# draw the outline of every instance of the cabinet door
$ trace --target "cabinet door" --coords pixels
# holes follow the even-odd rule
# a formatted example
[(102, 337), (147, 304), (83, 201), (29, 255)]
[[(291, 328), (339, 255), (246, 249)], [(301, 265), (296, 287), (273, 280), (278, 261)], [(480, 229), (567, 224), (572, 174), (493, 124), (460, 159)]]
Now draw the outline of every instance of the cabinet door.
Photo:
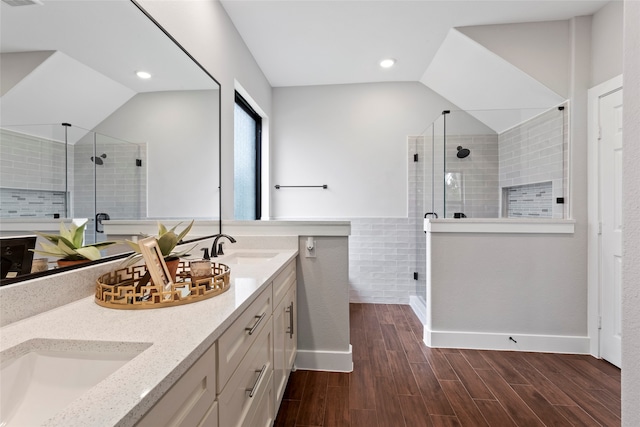
[(275, 420), (275, 410), (273, 404), (273, 391), (272, 382), (269, 382), (263, 396), (261, 398), (259, 403), (257, 404), (255, 414), (244, 423), (242, 427), (272, 427)]
[(218, 403), (217, 401), (211, 406), (210, 410), (200, 422), (197, 427), (218, 427)]
[(297, 315), (297, 284), (295, 281), (293, 285), (290, 289), (285, 298), (288, 307), (286, 309), (285, 307), (287, 328), (285, 331), (285, 338), (284, 351), (286, 375), (288, 377), (293, 367), (295, 361), (297, 349)]
[(294, 281), (292, 285), (287, 291), (282, 300), (274, 312), (274, 383), (276, 411), (279, 406), (285, 390), (288, 378), (294, 364), (297, 350), (297, 321), (296, 282)]
[(273, 314), (274, 328), (274, 369), (273, 380), (275, 392), (275, 403), (277, 408), (282, 398), (287, 382), (287, 372), (285, 350), (285, 340), (287, 340), (287, 330), (289, 323), (289, 314), (286, 309), (290, 306), (286, 297), (277, 307)]

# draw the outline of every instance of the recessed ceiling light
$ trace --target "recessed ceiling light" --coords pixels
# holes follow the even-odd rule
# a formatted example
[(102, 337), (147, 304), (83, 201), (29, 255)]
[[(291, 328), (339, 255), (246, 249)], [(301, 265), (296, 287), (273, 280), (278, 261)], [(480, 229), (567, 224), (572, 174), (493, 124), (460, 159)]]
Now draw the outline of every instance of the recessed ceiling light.
[(396, 62), (396, 60), (391, 58), (381, 60), (379, 65), (383, 68), (389, 68), (393, 66)]
[(145, 71), (137, 71), (136, 74), (139, 78), (143, 79), (147, 79), (151, 78), (151, 74)]

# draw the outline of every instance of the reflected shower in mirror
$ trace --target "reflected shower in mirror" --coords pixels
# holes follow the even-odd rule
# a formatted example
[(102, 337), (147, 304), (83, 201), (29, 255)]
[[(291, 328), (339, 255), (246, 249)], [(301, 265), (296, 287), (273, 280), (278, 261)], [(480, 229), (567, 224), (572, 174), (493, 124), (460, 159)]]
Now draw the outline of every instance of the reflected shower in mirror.
[[(1, 70), (0, 152), (4, 163), (0, 173), (0, 235), (26, 234), (31, 231), (56, 231), (61, 218), (89, 218), (86, 242), (99, 241), (109, 237), (97, 231), (102, 227), (95, 222), (97, 213), (108, 214), (111, 219), (217, 219), (219, 215), (219, 167), (220, 85), (202, 67), (135, 3), (128, 0), (103, 1), (52, 1), (24, 6), (13, 6), (1, 1), (0, 66)], [(202, 171), (209, 179), (193, 179), (194, 171)], [(141, 71), (147, 72), (151, 78), (142, 79), (136, 74)]]

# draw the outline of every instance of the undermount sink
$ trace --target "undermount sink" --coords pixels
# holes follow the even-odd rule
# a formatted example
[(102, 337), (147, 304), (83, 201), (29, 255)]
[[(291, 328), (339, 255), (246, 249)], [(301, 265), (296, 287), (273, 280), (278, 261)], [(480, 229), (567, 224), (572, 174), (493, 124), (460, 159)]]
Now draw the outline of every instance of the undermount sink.
[(0, 353), (0, 427), (40, 425), (70, 404), (74, 400), (106, 378), (135, 357), (152, 344), (146, 343), (125, 343), (90, 341), (77, 341), (34, 339), (22, 343)]
[(238, 252), (226, 256), (220, 260), (224, 264), (257, 264), (269, 261), (277, 255), (277, 253), (258, 253), (252, 252), (242, 253)]

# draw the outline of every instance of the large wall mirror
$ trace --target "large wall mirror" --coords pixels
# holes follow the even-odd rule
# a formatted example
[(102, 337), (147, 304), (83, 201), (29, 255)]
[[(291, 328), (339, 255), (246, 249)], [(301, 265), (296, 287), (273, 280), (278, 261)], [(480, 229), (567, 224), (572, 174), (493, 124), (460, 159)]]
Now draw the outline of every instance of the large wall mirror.
[[(103, 219), (218, 219), (219, 213), (220, 85), (201, 66), (134, 2), (127, 0), (89, 1), (5, 1), (1, 2), (0, 115), (0, 229), (4, 235), (38, 230), (39, 225), (59, 222), (59, 218), (88, 218), (86, 241), (104, 241), (100, 223)], [(150, 78), (140, 78), (138, 72), (147, 72)]]

